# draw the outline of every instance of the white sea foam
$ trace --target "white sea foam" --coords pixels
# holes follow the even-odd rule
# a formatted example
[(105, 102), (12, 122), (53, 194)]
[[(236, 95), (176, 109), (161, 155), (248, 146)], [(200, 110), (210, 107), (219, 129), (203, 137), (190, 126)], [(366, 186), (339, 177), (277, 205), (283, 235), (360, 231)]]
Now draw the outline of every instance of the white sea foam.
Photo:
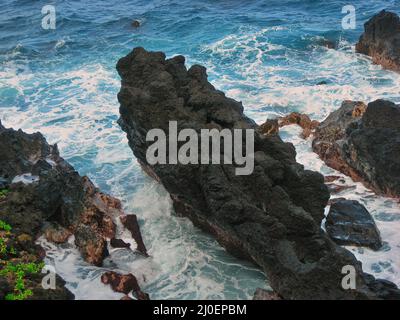
[[(0, 69), (0, 88), (13, 88), (23, 102), (22, 106), (0, 105), (0, 116), (5, 126), (23, 129), (28, 132), (42, 131), (50, 143), (58, 143), (61, 155), (72, 163), (82, 174), (86, 174), (103, 189), (122, 199), (126, 210), (137, 214), (141, 223), (144, 240), (152, 257), (145, 259), (125, 249), (112, 249), (104, 268), (89, 266), (81, 258), (71, 239), (67, 245), (56, 246), (40, 240), (47, 250), (49, 263), (54, 263), (58, 272), (67, 280), (67, 284), (79, 299), (117, 299), (121, 296), (99, 282), (103, 271), (113, 269), (124, 273), (131, 272), (137, 276), (144, 290), (150, 293), (152, 298), (233, 298), (250, 298), (256, 287), (266, 287), (263, 273), (250, 264), (231, 257), (214, 240), (197, 229), (187, 219), (171, 216), (171, 202), (165, 190), (145, 177), (133, 157), (125, 136), (116, 123), (118, 116), (118, 103), (116, 97), (120, 85), (117, 74), (99, 63), (63, 70), (50, 70), (32, 73), (25, 61), (3, 63)], [(243, 101), (246, 113), (258, 122), (296, 110), (305, 113), (320, 121), (345, 99), (370, 101), (376, 98), (387, 98), (399, 102), (398, 95), (400, 76), (372, 65), (369, 59), (355, 54), (345, 41), (340, 46), (341, 50), (311, 49), (307, 60), (297, 51), (271, 42), (270, 37), (280, 28), (269, 28), (260, 30), (244, 29), (239, 35), (232, 35), (203, 48), (203, 59), (198, 62), (206, 65), (216, 87), (227, 92), (228, 96)], [(400, 246), (397, 234), (400, 229), (399, 206), (390, 199), (375, 196), (361, 185), (343, 176), (347, 184), (353, 184), (357, 189), (337, 195), (361, 201), (372, 213), (387, 245), (380, 252), (350, 248), (363, 263), (365, 270), (399, 284)], [(297, 137), (296, 126), (281, 130), (285, 139), (294, 143), (298, 153), (298, 160), (308, 168), (327, 174), (338, 174), (327, 167), (311, 152), (309, 140), (305, 141)], [(126, 241), (130, 239), (129, 235), (119, 227), (119, 236)], [(326, 79), (327, 85), (315, 86), (314, 83)], [(18, 57), (18, 49), (14, 54)]]
[(38, 176), (35, 176), (30, 173), (27, 173), (13, 177), (12, 184), (20, 183), (20, 182), (26, 185), (34, 183), (39, 181), (40, 180)]

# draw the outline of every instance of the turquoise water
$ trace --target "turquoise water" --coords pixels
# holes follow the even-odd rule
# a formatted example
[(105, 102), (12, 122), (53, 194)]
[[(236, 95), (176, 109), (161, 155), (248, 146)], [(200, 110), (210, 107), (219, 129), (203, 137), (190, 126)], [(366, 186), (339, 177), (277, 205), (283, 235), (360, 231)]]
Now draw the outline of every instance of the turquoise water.
[[(3, 0), (0, 5), (0, 118), (6, 126), (23, 129), (28, 132), (41, 131), (51, 143), (58, 143), (62, 155), (83, 175), (87, 175), (103, 190), (121, 198), (127, 211), (136, 213), (140, 219), (146, 244), (152, 257), (146, 260), (122, 250), (114, 250), (105, 267), (139, 275), (142, 286), (154, 298), (233, 298), (250, 298), (256, 288), (267, 286), (264, 274), (251, 264), (232, 258), (211, 238), (193, 227), (189, 221), (172, 216), (171, 203), (166, 192), (143, 174), (133, 157), (124, 134), (117, 125), (119, 80), (115, 67), (117, 60), (138, 45), (151, 50), (162, 50), (169, 56), (184, 54), (188, 65), (198, 63), (206, 65), (211, 83), (235, 99), (242, 100), (247, 114), (258, 122), (293, 111), (301, 111), (320, 121), (339, 106), (344, 99), (370, 101), (377, 98), (387, 98), (399, 103), (400, 76), (371, 64), (369, 59), (354, 53), (354, 45), (362, 31), (362, 24), (375, 13), (384, 8), (400, 13), (400, 1), (351, 1), (356, 8), (357, 25), (355, 30), (343, 30), (341, 26), (342, 10), (347, 1), (215, 1), (118, 1), (115, 5), (105, 1), (54, 1), (57, 20), (55, 30), (42, 30), (42, 1)], [(396, 234), (400, 230), (399, 205), (391, 200), (375, 196), (361, 186), (347, 179), (348, 184), (354, 184), (358, 189), (340, 195), (361, 200), (374, 216), (387, 244), (381, 252), (350, 248), (363, 261), (366, 270), (376, 275), (400, 283), (400, 242)], [(101, 284), (99, 278), (104, 269), (88, 266), (79, 258), (72, 243), (59, 248), (43, 242), (48, 249), (49, 263), (53, 263), (79, 298), (116, 299), (120, 297)], [(298, 138), (296, 128), (290, 127), (281, 132), (283, 138), (294, 143), (298, 152), (298, 158), (306, 167), (326, 173), (331, 173), (310, 150), (310, 142)], [(319, 45), (324, 39), (337, 42), (338, 48), (334, 50)], [(130, 24), (133, 19), (141, 21), (141, 27), (135, 30)], [(326, 81), (328, 85), (316, 86), (319, 81)]]

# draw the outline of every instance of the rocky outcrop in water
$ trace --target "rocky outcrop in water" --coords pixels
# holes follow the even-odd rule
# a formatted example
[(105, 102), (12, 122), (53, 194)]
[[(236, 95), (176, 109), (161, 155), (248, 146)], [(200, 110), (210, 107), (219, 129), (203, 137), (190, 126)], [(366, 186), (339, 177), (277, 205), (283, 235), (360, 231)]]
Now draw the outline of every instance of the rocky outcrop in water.
[(352, 245), (369, 247), (374, 250), (378, 250), (382, 246), (382, 242), (379, 231), (372, 216), (364, 206), (357, 201), (342, 199), (335, 199), (331, 205), (329, 212), (326, 219), (325, 226), (328, 235), (337, 243), (341, 245)]
[[(163, 52), (148, 52), (142, 48), (137, 48), (118, 61), (117, 68), (122, 80), (118, 96), (121, 116), (119, 123), (127, 135), (130, 147), (146, 172), (162, 183), (171, 196), (176, 214), (190, 218), (197, 226), (210, 233), (231, 253), (240, 257), (250, 259), (263, 268), (274, 291), (285, 299), (359, 299), (400, 298), (399, 291), (386, 283), (368, 276), (362, 272), (361, 265), (350, 252), (336, 245), (320, 228), (329, 195), (322, 176), (318, 173), (306, 170), (295, 159), (295, 150), (292, 144), (285, 143), (276, 135), (262, 135), (257, 125), (243, 114), (242, 104), (225, 96), (223, 92), (216, 90), (207, 80), (206, 69), (198, 64), (186, 69), (183, 55), (167, 59)], [(147, 162), (146, 153), (153, 141), (146, 141), (146, 136), (150, 129), (162, 129), (168, 135), (170, 121), (177, 121), (178, 129), (189, 128), (196, 130), (215, 128), (232, 130), (236, 128), (255, 130), (254, 155), (255, 166), (252, 175), (235, 175), (235, 165), (227, 164), (151, 164)], [(344, 290), (342, 286), (342, 268), (347, 265), (355, 266), (356, 273), (356, 290)]]
[(364, 32), (356, 45), (356, 51), (360, 53), (365, 54), (372, 57), (373, 62), (381, 65), (385, 68), (400, 72), (400, 19), (397, 14), (383, 10), (378, 14), (374, 16), (364, 24)]
[(262, 134), (266, 135), (277, 134), (279, 133), (279, 128), (290, 125), (296, 125), (300, 126), (303, 130), (300, 136), (304, 139), (307, 139), (311, 135), (315, 129), (319, 124), (319, 122), (315, 120), (311, 120), (307, 115), (296, 112), (293, 112), (285, 116), (274, 119), (268, 119), (265, 123), (261, 124), (259, 130)]
[[(132, 293), (138, 300), (149, 300), (148, 294), (144, 293), (141, 289), (139, 285), (135, 276), (131, 274), (122, 275), (115, 272), (107, 272), (102, 275), (101, 280), (103, 284), (110, 285), (113, 291), (126, 294)], [(127, 295), (121, 299), (128, 300)]]
[[(85, 260), (90, 263), (98, 266), (102, 265), (103, 259), (108, 255), (107, 246), (107, 239), (115, 237), (116, 227), (116, 218), (125, 216), (121, 207), (120, 201), (99, 191), (87, 177), (82, 177), (60, 156), (56, 145), (49, 145), (40, 133), (29, 134), (11, 129), (7, 129), (0, 124), (0, 178), (2, 182), (2, 195), (0, 199), (0, 220), (12, 226), (12, 230), (16, 237), (21, 236), (29, 240), (24, 243), (25, 248), (20, 246), (14, 246), (36, 257), (35, 261), (41, 261), (45, 254), (34, 242), (42, 234), (50, 241), (57, 243), (65, 243), (71, 234), (75, 235), (75, 243)], [(142, 251), (144, 246), (143, 241), (139, 246)], [(57, 297), (66, 298), (65, 294)], [(139, 232), (138, 225), (135, 232)]]
[(372, 188), (376, 193), (394, 197), (400, 197), (400, 106), (386, 100), (377, 100), (366, 105), (361, 102), (345, 101), (339, 109), (329, 115), (316, 129), (313, 144), (313, 149), (327, 165), (349, 176), (354, 180), (363, 182), (366, 186)]

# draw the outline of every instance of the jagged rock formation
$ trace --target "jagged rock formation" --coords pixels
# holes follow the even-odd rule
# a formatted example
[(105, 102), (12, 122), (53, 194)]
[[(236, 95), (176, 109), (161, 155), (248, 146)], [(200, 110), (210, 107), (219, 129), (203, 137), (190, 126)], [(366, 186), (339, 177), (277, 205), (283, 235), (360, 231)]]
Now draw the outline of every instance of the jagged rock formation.
[(314, 135), (313, 149), (327, 165), (349, 176), (354, 180), (363, 182), (368, 187), (372, 188), (376, 193), (394, 197), (400, 196), (400, 106), (386, 100), (377, 100), (368, 104), (368, 108), (363, 102), (345, 101), (339, 109), (329, 115), (317, 128)]
[(267, 121), (260, 126), (260, 132), (265, 135), (278, 134), (279, 132), (279, 128), (290, 125), (294, 124), (300, 126), (303, 130), (300, 136), (304, 139), (307, 139), (311, 135), (315, 129), (319, 124), (319, 122), (315, 120), (311, 120), (308, 115), (297, 113), (298, 112), (293, 112), (285, 116), (274, 119), (267, 119)]
[(122, 275), (115, 272), (107, 272), (102, 275), (101, 279), (102, 283), (106, 285), (110, 285), (113, 291), (126, 294), (122, 299), (126, 300), (127, 296), (130, 299), (127, 295), (131, 293), (139, 300), (149, 300), (149, 295), (143, 292), (140, 287), (135, 276), (131, 274)]
[[(102, 265), (103, 259), (108, 255), (107, 246), (107, 239), (115, 237), (116, 226), (115, 219), (124, 216), (120, 201), (99, 191), (87, 177), (82, 177), (60, 156), (56, 145), (50, 146), (40, 133), (30, 134), (5, 128), (0, 121), (0, 178), (8, 193), (0, 199), (0, 220), (4, 221), (13, 227), (13, 232), (18, 235), (24, 235), (30, 239), (28, 249), (32, 249), (31, 253), (38, 256), (40, 249), (33, 243), (42, 233), (50, 241), (57, 243), (66, 242), (70, 235), (74, 235), (76, 244), (85, 260), (90, 263), (98, 266)], [(140, 249), (144, 250), (144, 243), (139, 243)], [(40, 261), (45, 257), (42, 251)]]
[(347, 245), (364, 246), (369, 247), (374, 250), (378, 250), (382, 246), (382, 242), (379, 231), (372, 216), (364, 206), (357, 201), (344, 199), (340, 198), (333, 201), (326, 219), (325, 226), (328, 235), (337, 243), (341, 245)]
[[(385, 282), (376, 280), (362, 272), (361, 265), (350, 252), (336, 245), (320, 228), (324, 209), (330, 196), (320, 173), (305, 170), (295, 160), (295, 150), (292, 144), (285, 143), (276, 135), (262, 135), (257, 125), (243, 114), (243, 106), (238, 102), (225, 96), (223, 92), (216, 90), (207, 80), (206, 68), (196, 65), (187, 70), (182, 55), (167, 60), (163, 52), (148, 52), (142, 48), (136, 48), (118, 62), (117, 69), (122, 79), (121, 88), (118, 96), (121, 116), (119, 122), (128, 137), (130, 147), (146, 172), (163, 184), (170, 194), (177, 214), (190, 218), (196, 225), (212, 234), (232, 254), (252, 260), (265, 270), (271, 287), (284, 299), (351, 299), (400, 298), (399, 291)], [(232, 129), (236, 128), (255, 129), (255, 168), (251, 175), (235, 175), (235, 166), (227, 164), (189, 164), (158, 164), (150, 165), (146, 159), (146, 151), (153, 142), (146, 141), (146, 134), (153, 128), (161, 129), (168, 135), (169, 121), (177, 121), (178, 129), (191, 128), (198, 132), (203, 128)], [(343, 275), (341, 271), (345, 265), (355, 266), (357, 286), (355, 290), (344, 290), (341, 285)]]
[(364, 24), (364, 32), (356, 45), (356, 50), (357, 52), (371, 56), (374, 63), (382, 65), (385, 68), (400, 72), (400, 19), (397, 14), (383, 10)]

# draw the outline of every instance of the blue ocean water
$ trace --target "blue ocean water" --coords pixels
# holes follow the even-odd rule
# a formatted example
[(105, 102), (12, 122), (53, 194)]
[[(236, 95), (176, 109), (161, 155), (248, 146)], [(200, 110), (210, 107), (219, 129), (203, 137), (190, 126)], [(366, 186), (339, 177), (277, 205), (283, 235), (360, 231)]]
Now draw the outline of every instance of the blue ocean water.
[[(231, 0), (197, 1), (189, 0), (127, 1), (64, 1), (2, 0), (0, 7), (0, 118), (6, 126), (23, 129), (28, 132), (41, 131), (51, 143), (58, 143), (62, 155), (83, 175), (87, 175), (103, 190), (121, 198), (127, 212), (134, 212), (139, 216), (147, 246), (152, 257), (146, 260), (122, 250), (114, 250), (105, 267), (137, 274), (145, 291), (149, 292), (152, 298), (233, 298), (250, 298), (256, 288), (267, 286), (265, 275), (253, 265), (231, 257), (210, 237), (193, 227), (189, 220), (173, 217), (170, 200), (166, 192), (142, 173), (131, 153), (124, 134), (117, 125), (119, 80), (115, 67), (116, 61), (137, 46), (163, 51), (169, 56), (184, 54), (188, 65), (199, 63), (206, 66), (212, 83), (233, 98), (243, 101), (246, 113), (258, 122), (293, 111), (303, 112), (318, 120), (322, 120), (346, 99), (369, 101), (378, 98), (387, 98), (399, 103), (400, 76), (372, 64), (368, 58), (354, 53), (354, 45), (362, 31), (363, 23), (380, 10), (387, 9), (400, 13), (400, 0), (338, 1), (253, 0), (245, 1)], [(376, 220), (386, 244), (380, 252), (350, 248), (363, 262), (366, 270), (378, 276), (400, 283), (400, 239), (395, 235), (400, 230), (399, 205), (392, 200), (375, 196), (363, 187), (346, 178), (347, 183), (354, 184), (357, 190), (340, 195), (358, 199), (367, 205)], [(53, 263), (79, 298), (120, 298), (100, 283), (99, 278), (104, 269), (88, 266), (79, 258), (72, 242), (68, 245), (57, 247), (44, 243), (48, 249), (49, 263)], [(282, 131), (283, 138), (294, 143), (298, 152), (298, 158), (306, 167), (326, 173), (332, 173), (310, 150), (310, 141), (298, 139), (296, 128), (288, 128)], [(42, 6), (52, 4), (56, 9), (56, 30), (45, 30), (41, 28)], [(355, 30), (342, 30), (342, 7), (349, 4), (355, 5), (357, 22)], [(326, 40), (337, 42), (337, 49), (328, 49), (320, 44)], [(131, 26), (132, 20), (140, 20), (141, 26), (136, 29)], [(316, 86), (319, 81), (326, 81), (328, 85)]]

